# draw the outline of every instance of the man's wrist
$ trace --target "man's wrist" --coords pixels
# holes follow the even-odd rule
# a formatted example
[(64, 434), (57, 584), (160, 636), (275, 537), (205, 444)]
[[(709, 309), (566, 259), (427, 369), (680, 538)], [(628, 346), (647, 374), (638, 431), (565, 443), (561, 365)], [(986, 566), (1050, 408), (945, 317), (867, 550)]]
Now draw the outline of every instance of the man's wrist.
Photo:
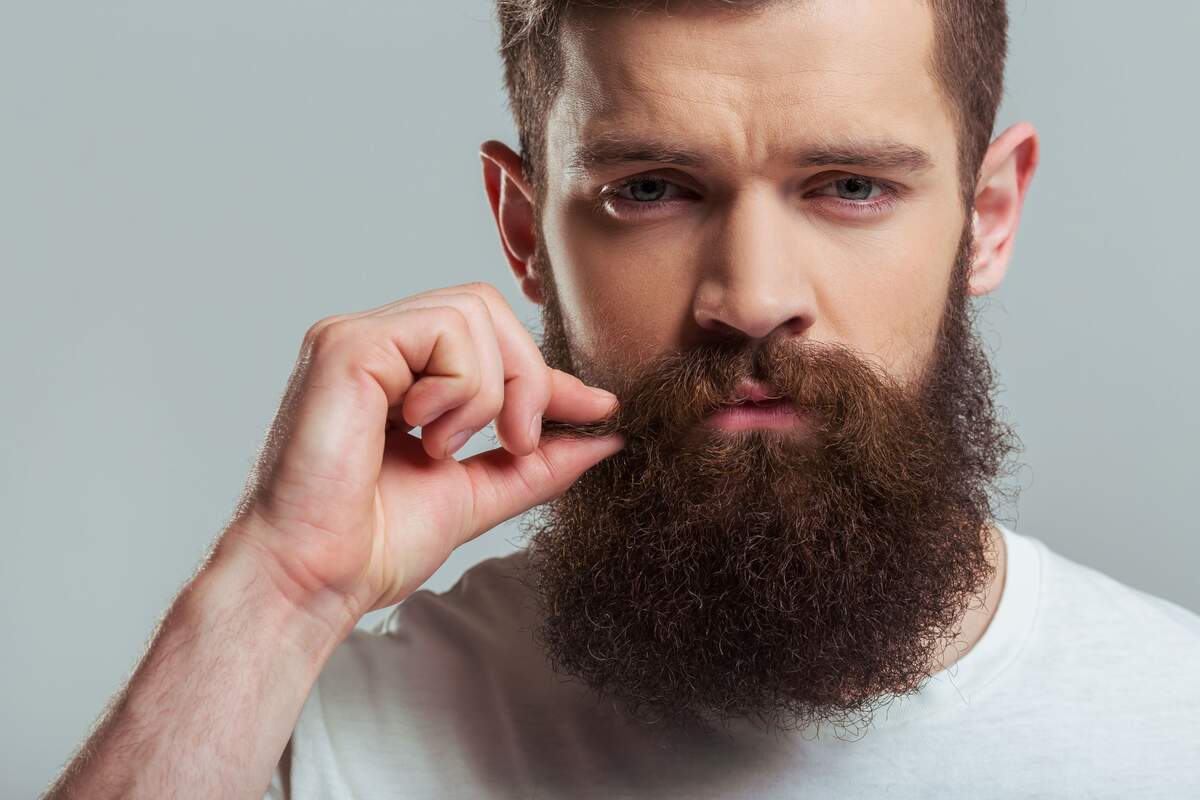
[(358, 621), (346, 602), (330, 595), (308, 596), (309, 608), (282, 593), (259, 554), (226, 531), (211, 557), (176, 597), (129, 682), (106, 712), (104, 718), (47, 796), (52, 797), (261, 797), (306, 700), (332, 652)]
[(196, 576), (184, 591), (179, 603), (179, 611), (194, 624), (204, 624), (218, 620), (240, 619), (260, 630), (263, 636), (274, 640), (283, 648), (292, 650), (318, 671), (335, 647), (351, 633), (360, 615), (350, 606), (345, 597), (331, 590), (298, 596), (281, 589), (277, 576), (272, 575), (269, 560), (245, 539), (238, 537), (235, 531), (227, 531), (209, 562)]

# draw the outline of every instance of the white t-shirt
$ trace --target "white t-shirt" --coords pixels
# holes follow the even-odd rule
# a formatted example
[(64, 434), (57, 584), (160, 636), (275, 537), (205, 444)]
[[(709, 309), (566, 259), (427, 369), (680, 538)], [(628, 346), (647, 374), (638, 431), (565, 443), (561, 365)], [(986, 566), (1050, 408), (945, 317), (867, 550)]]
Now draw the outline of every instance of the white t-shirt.
[(827, 725), (814, 737), (734, 725), (721, 734), (670, 734), (636, 725), (579, 683), (553, 673), (529, 632), (536, 624), (532, 599), (512, 572), (525, 553), (482, 561), (446, 593), (416, 592), (371, 631), (357, 630), (336, 649), (309, 695), (266, 797), (271, 798), (799, 798), (1200, 798), (1200, 617), (1168, 601), (1142, 592), (1053, 552), (1042, 542), (998, 525), (1008, 545), (1007, 573), (999, 605), (982, 638), (950, 668), (934, 675), (918, 693), (894, 699), (860, 738), (837, 737)]

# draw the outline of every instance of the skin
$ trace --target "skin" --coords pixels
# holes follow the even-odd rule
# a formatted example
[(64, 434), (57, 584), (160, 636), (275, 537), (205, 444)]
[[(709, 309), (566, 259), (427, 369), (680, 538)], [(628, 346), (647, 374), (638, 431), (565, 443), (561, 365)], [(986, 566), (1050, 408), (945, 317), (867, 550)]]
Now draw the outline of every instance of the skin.
[[(957, 133), (951, 109), (927, 67), (933, 42), (933, 18), (923, 2), (835, 2), (773, 5), (763, 14), (743, 15), (698, 7), (661, 14), (581, 13), (569, 17), (564, 32), (564, 84), (549, 115), (540, 230), (534, 209), (538, 196), (513, 149), (494, 139), (481, 145), (485, 182), (507, 260), (524, 295), (537, 304), (544, 302), (546, 286), (534, 267), (534, 245), (543, 237), (573, 349), (595, 385), (606, 385), (606, 366), (647, 359), (669, 347), (689, 347), (715, 335), (791, 335), (852, 346), (906, 383), (914, 379), (930, 356), (964, 218), (957, 165)], [(1038, 135), (1029, 123), (1018, 123), (992, 141), (979, 172), (972, 218), (976, 245), (968, 288), (973, 297), (994, 291), (1007, 271), (1024, 198), (1038, 161)], [(939, 667), (949, 667), (979, 640), (995, 612), (1006, 575), (1002, 539), (991, 527), (997, 570), (985, 595), (966, 612), (958, 640), (947, 643)], [(881, 143), (926, 156), (925, 163), (869, 164)], [(838, 158), (802, 164), (796, 156), (836, 144)], [(664, 162), (657, 150), (683, 151), (701, 158)], [(874, 182), (868, 191), (844, 179), (859, 177)], [(638, 193), (620, 182), (646, 178)]]
[[(590, 381), (548, 368), (496, 288), (479, 283), (428, 291), (381, 307), (319, 320), (305, 334), (297, 364), (236, 514), (164, 616), (139, 663), (46, 797), (262, 796), (304, 702), (329, 656), (364, 612), (403, 600), (464, 541), (562, 493), (588, 468), (624, 446), (620, 438), (540, 442), (540, 418), (585, 422), (611, 414), (614, 397), (587, 389), (603, 385), (605, 368), (734, 329), (759, 338), (782, 326), (794, 335), (852, 344), (900, 376), (912, 376), (930, 349), (935, 311), (944, 295), (963, 210), (957, 205), (952, 118), (924, 68), (931, 28), (926, 8), (909, 0), (781, 3), (759, 18), (687, 13), (578, 18), (567, 27), (568, 83), (551, 113), (544, 226), (535, 225), (533, 192), (512, 149), (493, 140), (482, 145), (485, 183), (511, 269), (527, 298), (543, 302), (543, 277), (529, 267), (543, 232), (575, 345), (598, 374)], [(579, 146), (606, 130), (671, 138), (710, 157), (707, 168), (672, 166), (669, 176), (690, 188), (689, 199), (635, 224), (593, 208), (600, 187), (657, 166), (634, 162), (582, 174), (565, 169)], [(975, 191), (975, 255), (970, 292), (983, 295), (998, 286), (1006, 270), (1023, 198), (1037, 161), (1037, 134), (1021, 123), (992, 142)], [(780, 150), (810, 144), (816, 132), (854, 140), (885, 136), (925, 150), (933, 165), (920, 175), (868, 172), (851, 164), (798, 169), (780, 160)], [(837, 208), (823, 187), (846, 171), (894, 181), (906, 189), (901, 203), (868, 221)], [(494, 420), (503, 447), (455, 462), (453, 442)], [(970, 646), (991, 617), (967, 615), (962, 631)], [(1002, 576), (987, 595), (993, 609)]]

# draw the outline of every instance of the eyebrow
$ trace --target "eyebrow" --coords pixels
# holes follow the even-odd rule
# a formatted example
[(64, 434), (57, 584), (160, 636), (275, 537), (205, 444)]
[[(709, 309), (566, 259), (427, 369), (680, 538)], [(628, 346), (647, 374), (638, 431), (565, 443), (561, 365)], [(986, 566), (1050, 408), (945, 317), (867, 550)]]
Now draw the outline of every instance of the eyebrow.
[[(922, 148), (891, 140), (854, 141), (849, 139), (820, 141), (802, 146), (786, 160), (797, 168), (840, 166), (920, 172), (930, 169), (934, 163), (929, 153)], [(582, 145), (568, 158), (567, 171), (577, 173), (591, 173), (601, 168), (638, 163), (651, 163), (691, 167), (704, 167), (711, 159), (697, 151), (674, 146), (668, 142), (618, 134), (606, 134)]]

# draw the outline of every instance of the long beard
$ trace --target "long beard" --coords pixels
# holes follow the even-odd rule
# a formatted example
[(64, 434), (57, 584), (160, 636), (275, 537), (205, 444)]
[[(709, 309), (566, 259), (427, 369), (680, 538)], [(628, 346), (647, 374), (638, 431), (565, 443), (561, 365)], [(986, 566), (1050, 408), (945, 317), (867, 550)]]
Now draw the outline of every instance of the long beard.
[[(576, 364), (544, 251), (535, 262), (547, 284), (542, 349), (548, 365), (577, 374), (600, 375), (622, 403), (614, 417), (588, 426), (546, 421), (545, 436), (590, 436), (621, 430), (626, 447), (590, 469), (561, 496), (535, 510), (521, 525), (528, 538), (528, 581), (542, 615), (536, 634), (556, 672), (575, 676), (643, 721), (694, 725), (741, 717), (788, 729), (826, 721), (842, 728), (865, 726), (885, 698), (918, 690), (948, 637), (955, 637), (969, 601), (985, 590), (994, 575), (987, 551), (995, 482), (1018, 440), (993, 412), (993, 373), (973, 329), (966, 282), (971, 246), (964, 231), (934, 351), (919, 379), (906, 387), (848, 348), (792, 339), (725, 340), (684, 351), (669, 351), (645, 366)], [(803, 433), (755, 429), (723, 434), (699, 424), (715, 406), (732, 398), (744, 377), (774, 386), (806, 413)]]

